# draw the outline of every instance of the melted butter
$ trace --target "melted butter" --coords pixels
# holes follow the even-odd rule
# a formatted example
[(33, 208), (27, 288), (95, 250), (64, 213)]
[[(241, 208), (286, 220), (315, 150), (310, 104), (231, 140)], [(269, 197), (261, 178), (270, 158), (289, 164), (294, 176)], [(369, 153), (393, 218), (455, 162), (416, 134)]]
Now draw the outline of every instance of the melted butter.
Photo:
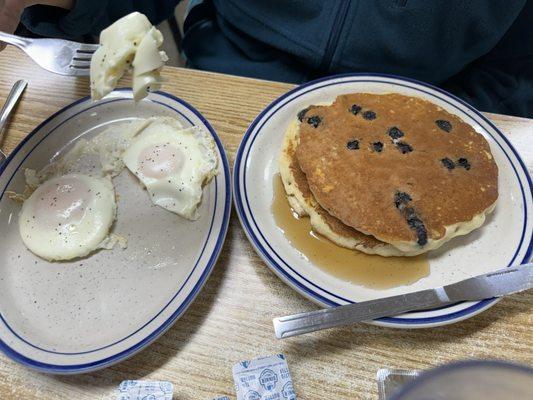
[(313, 231), (308, 217), (300, 218), (293, 211), (288, 203), (281, 178), (277, 174), (274, 179), (274, 195), (272, 210), (276, 223), (293, 246), (312, 263), (326, 272), (340, 279), (371, 288), (376, 289), (384, 289), (411, 284), (429, 275), (429, 264), (425, 255), (414, 257), (384, 257), (376, 255), (370, 255), (354, 250), (344, 248), (337, 245)]

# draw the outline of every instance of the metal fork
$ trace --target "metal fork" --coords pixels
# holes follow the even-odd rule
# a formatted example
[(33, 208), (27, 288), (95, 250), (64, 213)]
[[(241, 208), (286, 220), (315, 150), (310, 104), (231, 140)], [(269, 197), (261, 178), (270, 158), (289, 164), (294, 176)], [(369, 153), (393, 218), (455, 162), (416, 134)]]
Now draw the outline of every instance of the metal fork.
[(73, 76), (89, 76), (90, 62), (93, 54), (100, 45), (88, 44), (84, 44), (66, 40), (56, 39), (31, 39), (5, 33), (0, 31), (0, 41), (16, 46), (22, 50), (40, 66), (49, 71), (57, 74)]

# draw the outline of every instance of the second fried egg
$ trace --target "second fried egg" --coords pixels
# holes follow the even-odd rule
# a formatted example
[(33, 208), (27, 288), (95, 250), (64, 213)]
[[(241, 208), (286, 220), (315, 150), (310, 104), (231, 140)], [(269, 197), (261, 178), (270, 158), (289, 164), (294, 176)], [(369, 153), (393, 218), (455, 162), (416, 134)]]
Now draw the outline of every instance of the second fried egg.
[(172, 119), (161, 119), (151, 123), (135, 137), (123, 154), (122, 159), (127, 168), (139, 179), (146, 188), (153, 203), (188, 219), (194, 220), (198, 218), (197, 208), (202, 198), (203, 187), (217, 172), (217, 156), (215, 152), (215, 143), (209, 133), (199, 127), (193, 127), (184, 129)]

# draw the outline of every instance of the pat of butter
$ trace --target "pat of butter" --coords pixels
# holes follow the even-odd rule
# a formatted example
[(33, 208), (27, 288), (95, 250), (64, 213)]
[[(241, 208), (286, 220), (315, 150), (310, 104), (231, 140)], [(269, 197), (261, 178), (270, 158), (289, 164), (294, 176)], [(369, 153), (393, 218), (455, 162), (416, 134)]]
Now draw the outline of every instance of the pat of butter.
[(159, 70), (168, 59), (165, 53), (158, 50), (164, 40), (161, 32), (154, 28), (146, 16), (138, 12), (134, 12), (120, 19), (101, 32), (100, 39), (100, 46), (93, 56), (90, 69), (91, 89), (91, 97), (95, 100), (99, 100), (112, 91), (116, 86), (118, 81), (130, 67), (134, 66), (134, 75), (133, 81), (135, 101), (139, 100), (147, 95), (147, 89), (156, 86), (160, 81)]

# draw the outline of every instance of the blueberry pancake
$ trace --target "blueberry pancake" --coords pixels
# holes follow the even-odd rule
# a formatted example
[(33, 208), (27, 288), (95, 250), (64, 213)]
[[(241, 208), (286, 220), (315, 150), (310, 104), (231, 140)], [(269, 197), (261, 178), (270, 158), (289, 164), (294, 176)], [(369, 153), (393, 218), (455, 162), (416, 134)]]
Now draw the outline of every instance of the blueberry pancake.
[(379, 241), (372, 236), (366, 235), (344, 224), (324, 210), (315, 200), (309, 188), (305, 175), (300, 168), (295, 157), (299, 124), (296, 118), (286, 131), (279, 163), (280, 173), (289, 202), (293, 210), (300, 216), (309, 216), (313, 230), (319, 233), (340, 246), (361, 251), (370, 254), (378, 254), (384, 256), (391, 256), (414, 255), (419, 253), (409, 254), (404, 254), (391, 245)]
[(438, 247), (455, 236), (464, 235), (481, 226), (487, 214), (493, 210), (498, 196), (498, 169), (486, 140), (464, 121), (433, 104), (422, 99), (395, 94), (381, 95), (361, 93), (339, 96), (331, 106), (312, 106), (297, 115), (301, 122), (296, 156), (299, 166), (305, 175), (313, 196), (322, 207), (346, 225), (391, 245), (405, 253), (428, 251)]

